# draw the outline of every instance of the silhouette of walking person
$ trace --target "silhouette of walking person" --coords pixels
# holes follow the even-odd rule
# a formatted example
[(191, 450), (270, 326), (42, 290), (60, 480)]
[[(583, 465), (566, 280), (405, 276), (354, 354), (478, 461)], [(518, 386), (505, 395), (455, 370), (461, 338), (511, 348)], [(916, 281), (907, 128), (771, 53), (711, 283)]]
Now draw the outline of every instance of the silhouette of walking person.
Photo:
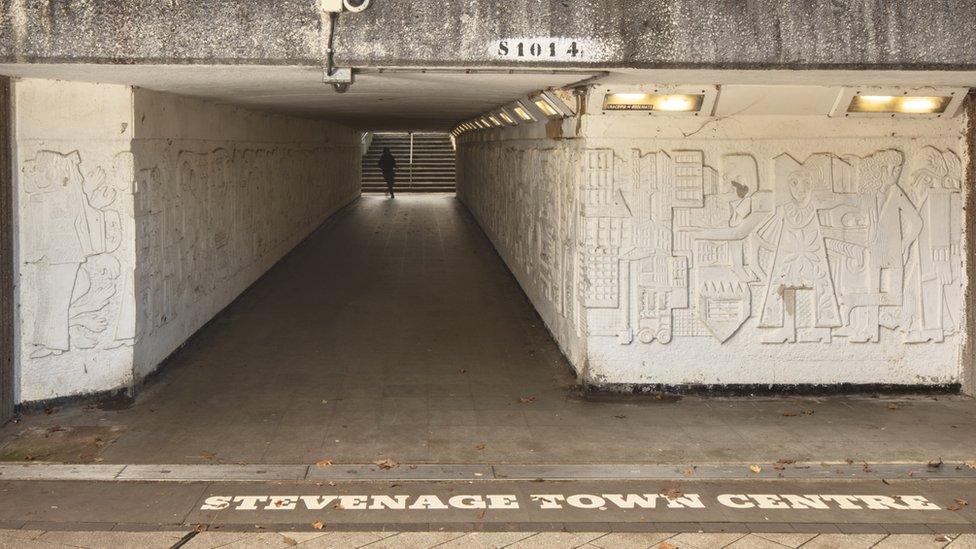
[(391, 199), (395, 198), (394, 191), (395, 176), (397, 168), (397, 163), (389, 148), (384, 148), (383, 152), (378, 162), (378, 166), (382, 172), (386, 183), (388, 192)]

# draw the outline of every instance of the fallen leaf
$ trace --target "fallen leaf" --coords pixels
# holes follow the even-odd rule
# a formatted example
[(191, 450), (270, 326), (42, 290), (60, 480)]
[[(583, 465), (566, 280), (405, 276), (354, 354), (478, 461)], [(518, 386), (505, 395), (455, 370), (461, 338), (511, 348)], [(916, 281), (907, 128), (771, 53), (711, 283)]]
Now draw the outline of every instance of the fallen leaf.
[(898, 405), (894, 404), (890, 404), (886, 407), (890, 410), (896, 410), (900, 409)]
[(480, 443), (475, 445), (475, 449), (479, 450), (483, 450), (485, 449), (485, 445), (484, 443)]
[(806, 410), (802, 411), (802, 413), (803, 415), (808, 416), (814, 415), (815, 411), (816, 410)]
[(520, 397), (519, 402), (523, 404), (527, 404), (532, 403), (536, 401), (536, 397), (534, 396), (530, 396), (526, 397)]
[(936, 461), (934, 460), (928, 462), (927, 467), (929, 468), (936, 469), (942, 467), (944, 463), (941, 457)]
[(788, 411), (781, 414), (785, 417), (795, 417), (799, 415), (797, 412), (789, 411)]
[(399, 465), (394, 460), (387, 458), (380, 460), (372, 462), (383, 470), (388, 470), (393, 468)]
[(689, 468), (686, 468), (682, 471), (684, 476), (693, 476), (695, 471), (696, 470), (692, 467), (687, 467)]
[(665, 496), (669, 500), (673, 501), (685, 495), (680, 491), (675, 488), (670, 488), (661, 492), (661, 495)]
[(459, 369), (458, 372), (459, 374), (463, 374), (467, 373), (467, 370), (465, 369)]
[(954, 498), (956, 499), (954, 501), (958, 504), (962, 506), (968, 506), (969, 504), (967, 500), (960, 498)]
[(754, 473), (758, 474), (762, 471), (762, 467), (754, 464), (755, 465), (750, 465), (749, 469)]
[(317, 461), (315, 464), (316, 467), (321, 468), (332, 466), (333, 464), (332, 460), (328, 459), (324, 459)]
[(939, 542), (945, 543), (946, 542), (951, 542), (952, 540), (953, 539), (946, 535), (940, 535), (942, 536), (937, 536), (934, 541)]
[(657, 547), (659, 548), (657, 549), (678, 549), (678, 547), (669, 543), (665, 541), (660, 543)]
[(873, 471), (867, 462), (864, 462), (863, 467), (863, 471), (867, 473), (873, 472)]
[(198, 524), (195, 526), (195, 530), (198, 534), (207, 530), (207, 526), (204, 524)]
[(289, 537), (282, 534), (280, 534), (283, 542), (287, 545), (290, 546), (294, 546), (298, 545), (298, 542), (294, 539)]
[(321, 530), (324, 528), (324, 523), (320, 521), (316, 521), (311, 524), (314, 529)]
[(217, 455), (216, 453), (204, 451), (205, 452), (201, 452), (200, 457), (204, 459), (211, 460), (212, 460), (216, 459)]
[(976, 469), (976, 460), (971, 460), (973, 461), (966, 461), (965, 464), (968, 468), (972, 469)]
[(796, 461), (792, 459), (779, 459), (776, 464), (787, 465), (794, 464)]

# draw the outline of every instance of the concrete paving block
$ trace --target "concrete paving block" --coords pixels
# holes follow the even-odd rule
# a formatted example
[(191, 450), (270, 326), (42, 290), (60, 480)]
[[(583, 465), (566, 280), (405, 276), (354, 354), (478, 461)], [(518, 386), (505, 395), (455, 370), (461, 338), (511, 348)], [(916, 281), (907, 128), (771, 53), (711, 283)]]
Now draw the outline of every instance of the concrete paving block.
[(245, 481), (304, 480), (308, 467), (302, 465), (175, 465), (128, 465), (118, 475), (118, 480), (145, 481)]
[(748, 535), (744, 533), (682, 533), (672, 538), (669, 542), (682, 549), (711, 549), (717, 547), (724, 547)]
[(756, 533), (755, 535), (787, 547), (796, 548), (801, 546), (817, 536), (817, 534), (809, 533)]
[(493, 473), (491, 467), (484, 465), (428, 465), (422, 464), (414, 465), (401, 463), (390, 469), (383, 469), (374, 464), (354, 465), (334, 465), (326, 467), (310, 466), (307, 480), (425, 480), (431, 481), (450, 480), (488, 480), (493, 478)]
[(463, 532), (404, 532), (378, 541), (369, 545), (370, 549), (426, 549), (461, 538), (465, 535)]
[(124, 468), (124, 465), (86, 464), (75, 465), (53, 464), (42, 464), (6, 464), (0, 465), (0, 480), (82, 480), (101, 481), (114, 480)]
[(803, 546), (804, 549), (869, 549), (888, 536), (881, 534), (821, 534), (812, 539)]
[(588, 544), (601, 549), (631, 549), (654, 547), (661, 543), (675, 536), (675, 533), (668, 533), (640, 532), (636, 533), (618, 532), (612, 532), (591, 541)]
[(45, 533), (36, 539), (40, 541), (56, 544), (79, 547), (111, 547), (115, 549), (167, 549), (184, 537), (185, 533), (167, 532), (140, 533), (130, 532), (103, 532), (52, 531)]
[(498, 549), (509, 546), (535, 534), (531, 532), (471, 532), (463, 535), (440, 545), (438, 547), (444, 549), (469, 549), (473, 548), (486, 549)]
[(578, 547), (602, 536), (605, 533), (579, 533), (557, 532), (542, 532), (524, 539), (509, 546), (510, 549), (561, 549), (567, 547)]
[(785, 546), (754, 534), (748, 534), (725, 546), (726, 549), (783, 549)]
[(929, 534), (896, 534), (889, 536), (878, 543), (871, 549), (940, 549), (948, 545), (949, 542), (944, 540), (943, 535)]
[(964, 534), (957, 537), (953, 536), (948, 536), (954, 539), (945, 547), (948, 549), (976, 549), (976, 534)]

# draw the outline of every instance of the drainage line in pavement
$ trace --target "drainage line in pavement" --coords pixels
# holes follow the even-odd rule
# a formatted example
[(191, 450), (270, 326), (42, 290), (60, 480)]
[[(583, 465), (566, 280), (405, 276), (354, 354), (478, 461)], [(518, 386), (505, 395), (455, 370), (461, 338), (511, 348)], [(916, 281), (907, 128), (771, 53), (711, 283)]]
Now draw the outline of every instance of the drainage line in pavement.
[(188, 533), (171, 547), (171, 549), (178, 549), (183, 546), (195, 537), (199, 532), (195, 530)]

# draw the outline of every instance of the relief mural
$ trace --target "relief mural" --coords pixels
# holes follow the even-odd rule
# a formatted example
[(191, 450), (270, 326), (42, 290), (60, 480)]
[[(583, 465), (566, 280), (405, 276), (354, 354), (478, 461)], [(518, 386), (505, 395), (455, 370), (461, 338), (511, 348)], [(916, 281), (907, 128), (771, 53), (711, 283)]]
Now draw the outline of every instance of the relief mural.
[(908, 158), (899, 150), (881, 150), (865, 157), (816, 154), (800, 160), (784, 154), (772, 159), (772, 182), (761, 181), (757, 160), (748, 154), (729, 154), (719, 158), (717, 169), (707, 165), (702, 151), (633, 152), (625, 159), (608, 150), (587, 150), (580, 163), (580, 238), (583, 272), (580, 290), (590, 336), (615, 338), (620, 344), (670, 342), (677, 337), (710, 337), (725, 343), (751, 318), (756, 319), (757, 339), (765, 343), (831, 342), (835, 337), (858, 343), (879, 342), (882, 329), (897, 332), (905, 343), (940, 342), (958, 329), (961, 300), (962, 168), (958, 155), (927, 146)]
[(24, 163), (21, 182), (23, 193), (22, 213), (27, 221), (25, 225), (44, 228), (25, 232), (22, 273), (23, 280), (36, 296), (31, 318), (26, 325), (25, 340), (29, 359), (60, 355), (72, 349), (112, 348), (133, 344), (135, 336), (127, 319), (134, 316), (135, 304), (122, 289), (127, 277), (122, 274), (131, 269), (118, 252), (123, 242), (125, 208), (117, 198), (123, 193), (131, 192), (131, 153), (122, 153), (106, 164), (83, 173), (82, 159), (77, 151), (66, 154), (43, 150)]
[[(70, 351), (127, 347), (186, 313), (200, 324), (217, 311), (204, 309), (215, 302), (219, 310), (326, 216), (355, 195), (358, 181), (356, 155), (343, 148), (264, 148), (258, 147), (220, 148), (203, 153), (182, 150), (172, 141), (139, 144), (139, 159), (154, 159), (150, 167), (135, 166), (132, 152), (124, 152), (109, 159), (83, 160), (81, 153), (42, 150), (23, 164), (21, 210), (25, 227), (44, 227), (23, 233), (23, 265), (26, 357), (33, 359), (60, 356)], [(136, 265), (128, 258), (134, 238)], [(225, 283), (241, 274), (240, 284)]]
[(234, 144), (202, 152), (181, 149), (179, 143), (157, 142), (143, 144), (139, 157), (147, 159), (137, 171), (139, 186), (135, 205), (137, 254), (140, 259), (136, 278), (141, 312), (140, 330), (145, 336), (180, 320), (184, 326), (175, 333), (180, 341), (237, 295), (337, 207), (351, 199), (356, 187), (355, 156), (340, 148), (263, 147)]

